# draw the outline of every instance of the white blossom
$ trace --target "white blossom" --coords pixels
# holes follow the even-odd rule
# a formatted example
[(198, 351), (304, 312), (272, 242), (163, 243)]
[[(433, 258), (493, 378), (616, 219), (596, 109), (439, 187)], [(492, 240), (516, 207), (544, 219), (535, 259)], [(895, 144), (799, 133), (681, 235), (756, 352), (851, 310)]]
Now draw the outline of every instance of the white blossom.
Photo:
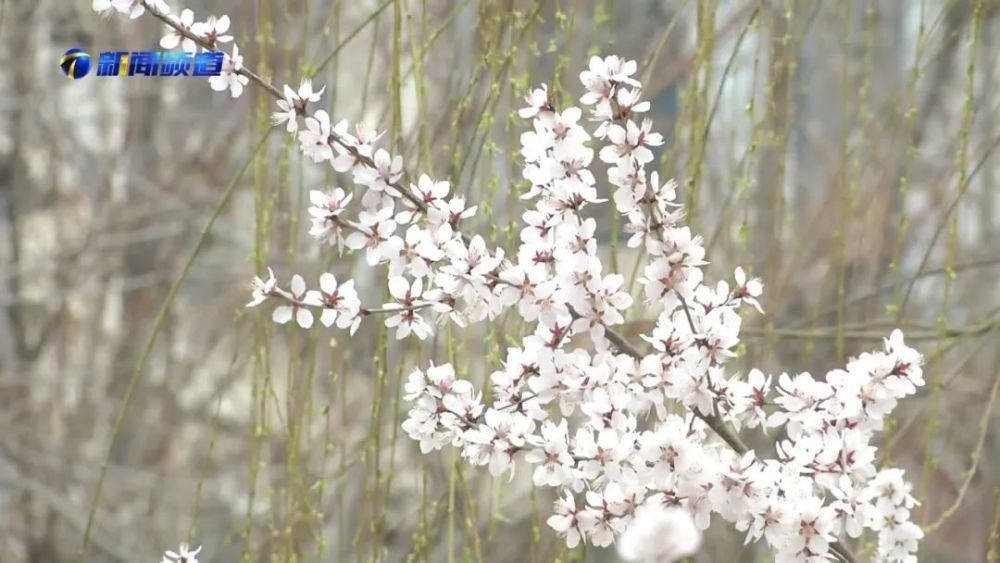
[(366, 186), (371, 190), (382, 191), (399, 182), (402, 176), (402, 158), (398, 156), (392, 157), (383, 149), (378, 149), (375, 153), (373, 159), (374, 167), (359, 167), (354, 169), (354, 179), (356, 183)]
[[(192, 53), (196, 52), (198, 48), (197, 43), (191, 38), (175, 28), (168, 26), (166, 35), (161, 38), (160, 43), (161, 47), (169, 50), (181, 46), (183, 50)], [(193, 11), (189, 9), (183, 9), (179, 16), (169, 15), (168, 17), (177, 25), (191, 34), (194, 34), (193, 27), (195, 24)]]
[(234, 43), (232, 55), (225, 54), (222, 69), (220, 74), (209, 78), (211, 88), (216, 91), (221, 91), (230, 90), (232, 97), (235, 98), (241, 96), (245, 85), (249, 83), (249, 78), (241, 73), (243, 66), (243, 58), (239, 53), (239, 49)]
[(254, 307), (265, 301), (275, 290), (277, 283), (272, 269), (268, 267), (268, 278), (265, 280), (260, 277), (255, 277), (252, 282), (252, 300), (246, 304), (246, 307)]
[(357, 329), (361, 320), (361, 303), (355, 290), (353, 280), (348, 280), (340, 284), (332, 273), (325, 273), (320, 276), (320, 285), (319, 296), (322, 302), (323, 309), (320, 319), (321, 324), (327, 327), (335, 325), (339, 328), (345, 329), (349, 328), (352, 335)]
[(193, 549), (186, 543), (181, 543), (177, 551), (167, 550), (164, 555), (161, 563), (199, 563), (199, 562), (196, 556), (201, 552), (202, 548), (200, 547)]
[(531, 118), (543, 112), (552, 110), (548, 98), (549, 96), (547, 84), (543, 84), (538, 88), (530, 91), (524, 98), (528, 106), (518, 110), (518, 115), (522, 118)]
[(286, 131), (294, 135), (298, 130), (298, 116), (303, 114), (310, 103), (318, 102), (325, 90), (325, 86), (318, 91), (313, 91), (311, 80), (305, 79), (301, 82), (298, 90), (293, 90), (287, 83), (283, 88), (283, 97), (276, 102), (280, 111), (271, 114), (272, 121), (275, 125), (286, 124)]
[(390, 303), (383, 304), (383, 308), (398, 311), (385, 319), (385, 324), (388, 328), (397, 328), (396, 339), (402, 339), (408, 336), (411, 332), (422, 340), (427, 338), (431, 333), (431, 329), (419, 312), (419, 308), (427, 303), (421, 299), (423, 292), (423, 279), (419, 277), (410, 282), (400, 275), (389, 279), (388, 283), (391, 296), (397, 301)]
[(217, 17), (213, 15), (208, 17), (206, 21), (193, 24), (191, 31), (196, 35), (204, 39), (208, 44), (215, 45), (218, 43), (227, 43), (232, 41), (233, 37), (226, 34), (230, 27), (231, 23), (228, 15), (224, 15)]
[(339, 217), (351, 202), (353, 194), (348, 194), (339, 186), (326, 191), (310, 190), (310, 198), (311, 206), (307, 209), (311, 219), (311, 226), (309, 234), (319, 241), (324, 241), (332, 246), (336, 246), (342, 254), (344, 246), (343, 224), (339, 221)]
[(301, 328), (308, 329), (313, 325), (313, 314), (309, 307), (321, 305), (321, 301), (317, 292), (307, 289), (304, 279), (297, 274), (292, 277), (290, 288), (289, 303), (276, 307), (273, 312), (272, 317), (274, 321), (280, 324), (284, 324), (294, 319)]

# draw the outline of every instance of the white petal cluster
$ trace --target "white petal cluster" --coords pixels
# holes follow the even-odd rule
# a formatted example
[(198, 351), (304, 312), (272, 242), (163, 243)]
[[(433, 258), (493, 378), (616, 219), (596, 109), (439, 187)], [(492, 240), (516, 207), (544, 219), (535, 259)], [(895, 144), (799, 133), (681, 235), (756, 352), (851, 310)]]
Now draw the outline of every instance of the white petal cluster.
[[(516, 259), (501, 268), (493, 293), (536, 328), (518, 347), (508, 349), (504, 368), (491, 374), (493, 404), (483, 405), (470, 384), (449, 374), (448, 389), (410, 386), (414, 406), (403, 428), (427, 450), (451, 444), (472, 464), (487, 466), (494, 475), (513, 470), (519, 461), (533, 467), (533, 482), (561, 491), (548, 522), (573, 547), (583, 541), (603, 547), (619, 537), (621, 553), (631, 560), (668, 561), (693, 553), (698, 544), (684, 528), (706, 529), (715, 514), (746, 534), (746, 542), (767, 541), (779, 561), (832, 560), (835, 542), (870, 531), (878, 536), (877, 560), (912, 561), (922, 532), (908, 517), (915, 503), (900, 469), (877, 469), (872, 439), (897, 401), (922, 386), (921, 358), (894, 330), (881, 351), (864, 354), (819, 379), (807, 374), (770, 376), (756, 369), (742, 377), (728, 375), (725, 366), (739, 343), (742, 305), (759, 310), (763, 284), (738, 267), (732, 283), (704, 284), (702, 240), (681, 223), (682, 213), (675, 201), (676, 184), (645, 170), (662, 139), (647, 120), (635, 121), (650, 106), (641, 99), (634, 63), (611, 57), (593, 60), (581, 77), (596, 128), (591, 136), (579, 124), (582, 112), (575, 108), (555, 111), (544, 87), (529, 94), (521, 115), (533, 118), (532, 130), (521, 135), (524, 176), (532, 185), (525, 197), (537, 202), (526, 214)], [(643, 336), (652, 351), (644, 356), (607, 339), (607, 332), (633, 303), (617, 274), (605, 274), (596, 253), (593, 220), (581, 217), (583, 207), (601, 202), (590, 167), (592, 137), (606, 140), (598, 152), (614, 191), (611, 197), (633, 233), (630, 246), (644, 245), (649, 258), (642, 279), (646, 300), (662, 308), (653, 331)], [(772, 457), (718, 443), (710, 422), (738, 429), (756, 428), (783, 436)], [(570, 347), (571, 337), (586, 333), (594, 349)], [(427, 377), (417, 370), (411, 382)]]
[(233, 99), (242, 95), (244, 88), (249, 82), (249, 78), (240, 72), (243, 68), (243, 58), (239, 53), (239, 47), (234, 43), (232, 50), (232, 54), (224, 54), (223, 64), (220, 75), (209, 77), (209, 82), (212, 89), (216, 91), (224, 91), (229, 90)]

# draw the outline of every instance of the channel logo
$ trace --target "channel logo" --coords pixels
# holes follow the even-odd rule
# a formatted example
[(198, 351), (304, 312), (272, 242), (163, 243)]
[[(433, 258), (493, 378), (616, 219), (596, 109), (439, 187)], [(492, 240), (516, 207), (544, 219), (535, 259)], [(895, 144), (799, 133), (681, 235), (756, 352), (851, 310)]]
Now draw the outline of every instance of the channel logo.
[(91, 59), (89, 54), (78, 48), (73, 48), (66, 51), (61, 60), (60, 65), (65, 75), (74, 80), (82, 78), (88, 74), (91, 66)]
[[(219, 76), (222, 72), (225, 55), (220, 51), (209, 51), (198, 53), (192, 53), (184, 51), (121, 51), (117, 52), (101, 52), (96, 63), (96, 76), (101, 77), (123, 77), (146, 76), (170, 77), (183, 76), (204, 77)], [(63, 56), (59, 65), (69, 78), (80, 79), (89, 73), (92, 64), (90, 55), (78, 48), (71, 48)]]

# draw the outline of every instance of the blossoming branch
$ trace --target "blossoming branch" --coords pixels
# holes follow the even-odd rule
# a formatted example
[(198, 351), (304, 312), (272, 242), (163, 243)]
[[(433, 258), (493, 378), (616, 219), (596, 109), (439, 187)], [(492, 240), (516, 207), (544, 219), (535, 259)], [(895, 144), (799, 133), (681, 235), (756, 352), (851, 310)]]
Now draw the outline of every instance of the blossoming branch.
[[(490, 402), (450, 364), (431, 365), (410, 373), (404, 396), (413, 405), (402, 427), (425, 453), (448, 446), (460, 449), (463, 459), (498, 476), (527, 464), (536, 486), (557, 489), (549, 524), (572, 548), (584, 541), (603, 547), (625, 537), (627, 553), (665, 553), (626, 539), (656, 537), (658, 529), (686, 530), (681, 514), (703, 531), (715, 515), (745, 534), (747, 543), (764, 540), (779, 561), (856, 560), (843, 542), (869, 534), (877, 540), (874, 561), (913, 561), (922, 532), (909, 518), (915, 502), (901, 469), (877, 469), (874, 437), (897, 402), (923, 384), (920, 353), (905, 345), (901, 331), (892, 331), (881, 350), (865, 353), (819, 378), (808, 373), (769, 375), (757, 370), (735, 375), (726, 367), (740, 341), (741, 311), (746, 305), (761, 313), (762, 283), (736, 267), (732, 281), (706, 282), (704, 241), (683, 224), (683, 209), (676, 201), (676, 184), (647, 169), (664, 138), (652, 129), (634, 62), (614, 56), (593, 58), (580, 76), (583, 107), (559, 107), (545, 84), (530, 92), (518, 114), (531, 125), (520, 137), (523, 178), (530, 184), (518, 248), (510, 255), (465, 228), (478, 209), (447, 181), (423, 175), (407, 182), (401, 157), (377, 146), (382, 134), (368, 127), (333, 121), (325, 110), (310, 110), (323, 96), (309, 81), (279, 89), (246, 68), (234, 43), (221, 76), (212, 78), (211, 87), (238, 96), (254, 81), (278, 99), (273, 119), (298, 140), (303, 156), (352, 177), (354, 188), (332, 187), (310, 192), (311, 235), (339, 253), (362, 253), (370, 266), (384, 266), (391, 302), (363, 306), (353, 283), (325, 272), (313, 289), (296, 273), (286, 290), (271, 272), (254, 280), (250, 307), (273, 301), (272, 320), (311, 329), (315, 321), (354, 333), (365, 319), (378, 314), (398, 338), (427, 338), (439, 323), (467, 324), (493, 320), (509, 309), (517, 312), (530, 331), (490, 376)], [(641, 349), (615, 331), (635, 302), (620, 273), (608, 271), (598, 256), (595, 219), (583, 217), (584, 208), (609, 203), (624, 217), (629, 247), (643, 249), (647, 258), (640, 281), (644, 304), (661, 312)], [(138, 16), (147, 11), (168, 25), (163, 48), (216, 49), (230, 41), (228, 16), (197, 22), (189, 9), (174, 17), (164, 0), (94, 0), (94, 10)], [(738, 434), (750, 430), (780, 435), (773, 453), (747, 450)], [(672, 546), (668, 553), (690, 554), (697, 543)]]

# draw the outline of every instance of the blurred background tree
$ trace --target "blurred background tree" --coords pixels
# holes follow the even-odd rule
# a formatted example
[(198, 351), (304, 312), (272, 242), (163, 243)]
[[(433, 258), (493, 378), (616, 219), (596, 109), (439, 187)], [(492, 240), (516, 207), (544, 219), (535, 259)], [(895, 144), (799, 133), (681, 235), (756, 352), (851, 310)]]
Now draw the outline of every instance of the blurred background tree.
[[(65, 79), (57, 61), (72, 46), (89, 51), (157, 49), (163, 26), (154, 20), (100, 19), (85, 0), (7, 0), (0, 5), (0, 562), (71, 562), (88, 534), (88, 561), (154, 560), (162, 550), (190, 537), (209, 561), (486, 561), (617, 560), (613, 551), (568, 551), (544, 523), (552, 499), (521, 472), (510, 482), (462, 468), (450, 451), (424, 457), (399, 431), (401, 379), (413, 365), (450, 359), (482, 382), (522, 331), (513, 319), (464, 331), (443, 330), (431, 343), (397, 345), (373, 322), (350, 341), (341, 333), (287, 329), (270, 324), (266, 313), (243, 313), (249, 278), (271, 264), (283, 279), (293, 271), (353, 275), (369, 302), (382, 298), (373, 271), (312, 244), (304, 218), (308, 189), (351, 181), (302, 160), (292, 140), (268, 127), (273, 100), (253, 88), (235, 103), (196, 79)], [(1000, 556), (1000, 450), (995, 403), (1000, 361), (1000, 266), (997, 173), (1000, 5), (994, 0), (701, 0), (362, 0), (191, 0), (198, 18), (229, 13), (247, 65), (279, 85), (309, 75), (328, 88), (323, 103), (333, 116), (388, 129), (388, 144), (406, 157), (407, 172), (446, 178), (481, 205), (477, 227), (508, 249), (516, 238), (520, 192), (517, 137), (528, 126), (513, 115), (529, 85), (548, 82), (564, 103), (580, 95), (577, 74), (590, 55), (615, 53), (639, 61), (655, 124), (667, 137), (659, 168), (680, 180), (692, 227), (710, 242), (710, 273), (722, 277), (740, 263), (765, 280), (765, 317), (747, 318), (743, 364), (771, 371), (828, 371), (901, 326), (928, 358), (928, 387), (897, 411), (881, 449), (907, 471), (922, 503), (916, 519), (929, 529), (920, 557), (929, 561), (996, 561)], [(769, 555), (721, 524), (713, 528), (698, 561), (762, 561)], [(620, 243), (616, 212), (599, 210), (608, 259), (627, 276), (638, 258)], [(632, 334), (648, 330), (652, 317), (628, 319)], [(103, 466), (108, 477), (98, 497), (96, 484)]]

